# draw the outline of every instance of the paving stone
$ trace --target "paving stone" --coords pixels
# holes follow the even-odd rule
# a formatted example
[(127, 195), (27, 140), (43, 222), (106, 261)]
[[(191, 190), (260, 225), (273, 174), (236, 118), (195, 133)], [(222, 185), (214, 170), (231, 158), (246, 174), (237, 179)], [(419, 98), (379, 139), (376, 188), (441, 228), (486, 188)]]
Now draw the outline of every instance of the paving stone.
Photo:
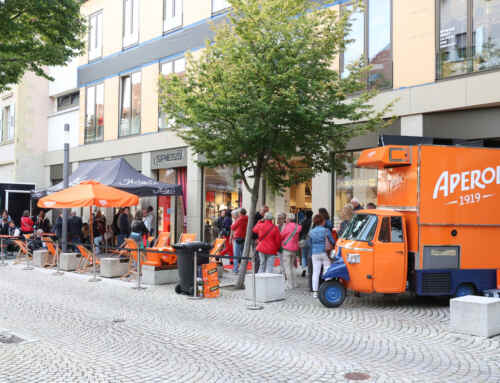
[[(176, 294), (173, 286), (152, 286), (140, 293), (130, 288), (135, 284), (117, 280), (104, 280), (98, 283), (87, 283), (88, 276), (66, 273), (61, 277), (52, 277), (51, 271), (40, 269), (27, 272), (12, 264), (7, 268), (0, 269), (0, 329), (37, 341), (18, 344), (0, 344), (0, 383), (35, 382), (264, 382), (311, 382), (315, 381), (346, 382), (344, 375), (353, 371), (370, 374), (369, 382), (491, 382), (500, 380), (500, 337), (486, 339), (451, 333), (449, 329), (449, 307), (437, 300), (415, 301), (411, 296), (403, 296), (396, 300), (381, 296), (357, 297), (348, 296), (344, 305), (336, 309), (327, 309), (311, 296), (305, 287), (305, 279), (299, 278), (302, 287), (293, 291), (286, 291), (286, 300), (267, 305), (262, 311), (248, 311), (244, 291), (224, 290), (223, 296), (217, 299), (193, 301)], [(116, 318), (124, 322), (113, 323)]]

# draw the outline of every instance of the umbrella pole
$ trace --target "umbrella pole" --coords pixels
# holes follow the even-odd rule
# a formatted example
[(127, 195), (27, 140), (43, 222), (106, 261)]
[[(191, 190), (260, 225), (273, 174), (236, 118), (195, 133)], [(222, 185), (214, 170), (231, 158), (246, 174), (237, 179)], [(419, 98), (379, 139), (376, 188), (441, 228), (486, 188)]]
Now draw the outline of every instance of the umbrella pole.
[(90, 225), (89, 223), (90, 235), (90, 239), (92, 251), (93, 271), (93, 277), (88, 281), (91, 282), (97, 282), (101, 280), (102, 279), (97, 278), (96, 273), (96, 259), (94, 242), (93, 227), (93, 208), (94, 207), (90, 206), (90, 215), (89, 219)]

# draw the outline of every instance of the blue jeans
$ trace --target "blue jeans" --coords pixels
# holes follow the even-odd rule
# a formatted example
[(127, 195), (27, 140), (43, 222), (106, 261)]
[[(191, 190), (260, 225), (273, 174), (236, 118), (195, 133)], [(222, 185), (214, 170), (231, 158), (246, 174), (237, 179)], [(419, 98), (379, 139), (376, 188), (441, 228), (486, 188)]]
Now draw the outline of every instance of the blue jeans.
[(307, 243), (301, 250), (301, 265), (303, 268), (307, 268), (308, 264), (308, 258), (312, 257), (311, 256), (311, 248)]
[(264, 254), (264, 253), (259, 252), (260, 264), (259, 271), (257, 272), (262, 273), (272, 273), (274, 268), (274, 263), (275, 255)]
[[(236, 257), (241, 257), (243, 252), (244, 243), (240, 244), (237, 243), (237, 240), (233, 240), (233, 256)], [(239, 258), (233, 258), (233, 272), (237, 273), (238, 271), (240, 260)]]
[(118, 246), (121, 246), (127, 236), (126, 234), (118, 234), (117, 237), (118, 242)]

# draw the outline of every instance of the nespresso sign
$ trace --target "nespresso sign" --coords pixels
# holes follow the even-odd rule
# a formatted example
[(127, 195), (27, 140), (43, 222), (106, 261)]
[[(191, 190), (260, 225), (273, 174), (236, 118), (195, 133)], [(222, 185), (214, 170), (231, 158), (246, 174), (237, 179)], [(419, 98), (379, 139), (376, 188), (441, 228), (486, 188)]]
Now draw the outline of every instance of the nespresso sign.
[(187, 148), (180, 148), (176, 149), (172, 149), (152, 152), (152, 162), (151, 169), (163, 169), (170, 168), (187, 166)]

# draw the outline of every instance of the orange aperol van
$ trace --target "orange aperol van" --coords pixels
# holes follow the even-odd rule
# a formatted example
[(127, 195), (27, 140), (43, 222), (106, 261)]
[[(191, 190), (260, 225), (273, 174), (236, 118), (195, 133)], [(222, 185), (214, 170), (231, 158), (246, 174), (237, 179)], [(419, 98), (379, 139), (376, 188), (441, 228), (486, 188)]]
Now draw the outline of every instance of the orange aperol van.
[(326, 280), (320, 287), (319, 297), (322, 303), (329, 307), (337, 307), (344, 301), (346, 289), (366, 293), (400, 293), (410, 290), (418, 295), (441, 296), (462, 296), (499, 288), (500, 252), (500, 149), (423, 145), (419, 146), (384, 146), (363, 151), (357, 163), (358, 167), (378, 169), (378, 209), (357, 211), (336, 246), (336, 261), (322, 277)]

